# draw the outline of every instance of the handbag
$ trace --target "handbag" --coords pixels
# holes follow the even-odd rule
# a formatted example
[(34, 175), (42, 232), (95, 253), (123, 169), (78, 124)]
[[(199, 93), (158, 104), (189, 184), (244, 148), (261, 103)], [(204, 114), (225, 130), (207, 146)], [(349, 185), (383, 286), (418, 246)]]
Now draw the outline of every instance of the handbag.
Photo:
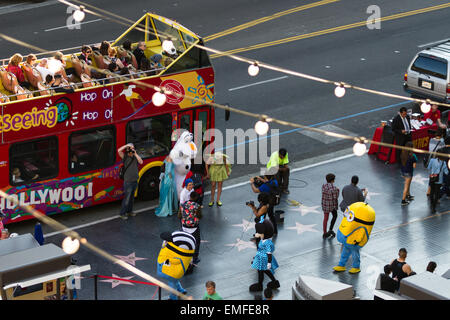
[(441, 167), (438, 174), (430, 174), (429, 179), (430, 184), (435, 184), (439, 181), (439, 177), (440, 173), (442, 170), (443, 164), (445, 163), (442, 163)]

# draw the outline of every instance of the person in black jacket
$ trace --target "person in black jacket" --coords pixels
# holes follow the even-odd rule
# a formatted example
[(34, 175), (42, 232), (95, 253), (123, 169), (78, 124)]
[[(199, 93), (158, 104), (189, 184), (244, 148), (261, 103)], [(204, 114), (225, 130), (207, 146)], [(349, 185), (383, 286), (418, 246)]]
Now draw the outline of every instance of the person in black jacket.
[[(408, 141), (412, 141), (411, 132), (411, 127), (410, 118), (407, 114), (407, 110), (405, 107), (401, 107), (398, 114), (393, 119), (392, 126), (392, 130), (395, 135), (395, 144), (400, 146), (404, 146)], [(400, 149), (396, 149), (396, 159), (398, 163), (400, 156)]]
[(138, 44), (137, 48), (133, 51), (133, 53), (136, 59), (138, 65), (138, 69), (141, 69), (141, 64), (143, 59), (146, 59), (145, 53), (144, 52), (146, 48), (146, 46), (145, 42), (141, 41)]

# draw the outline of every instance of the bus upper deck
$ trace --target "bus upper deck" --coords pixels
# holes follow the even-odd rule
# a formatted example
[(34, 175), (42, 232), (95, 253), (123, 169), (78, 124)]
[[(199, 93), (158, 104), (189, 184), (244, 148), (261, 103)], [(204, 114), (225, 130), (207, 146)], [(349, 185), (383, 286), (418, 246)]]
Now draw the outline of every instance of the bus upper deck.
[[(104, 41), (96, 45), (84, 46), (91, 54), (87, 59), (85, 52), (70, 52), (73, 48), (59, 51), (31, 54), (23, 57), (23, 61), (16, 62), (16, 57), (0, 60), (0, 105), (10, 104), (45, 96), (50, 96), (56, 93), (88, 90), (93, 87), (109, 85), (134, 79), (140, 80), (210, 66), (210, 61), (205, 51), (198, 49), (195, 45), (203, 42), (199, 36), (176, 22), (155, 14), (147, 13), (114, 41)], [(142, 47), (145, 60), (135, 55), (138, 47)], [(54, 76), (53, 83), (46, 80), (48, 73)], [(11, 64), (17, 65), (21, 71), (9, 72), (15, 68)], [(17, 72), (22, 73), (23, 78), (18, 80)], [(63, 69), (59, 69), (62, 63)]]

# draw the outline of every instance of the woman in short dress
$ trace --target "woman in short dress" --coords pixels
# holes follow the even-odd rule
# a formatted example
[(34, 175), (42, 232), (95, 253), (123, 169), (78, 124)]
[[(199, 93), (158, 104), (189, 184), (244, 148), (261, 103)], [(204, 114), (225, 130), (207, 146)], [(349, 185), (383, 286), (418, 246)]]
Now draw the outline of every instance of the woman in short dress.
[[(412, 152), (408, 150), (403, 149), (400, 154), (401, 166), (401, 176), (405, 179), (404, 186), (403, 194), (401, 204), (403, 206), (408, 205), (414, 198), (410, 193), (410, 187), (413, 176), (413, 172), (415, 167), (416, 167), (417, 159), (416, 155)], [(406, 147), (412, 148), (413, 146), (412, 142), (408, 141), (405, 146)]]
[(213, 207), (214, 203), (216, 184), (217, 186), (217, 206), (222, 206), (222, 201), (221, 203), (220, 198), (222, 191), (223, 181), (229, 178), (231, 171), (231, 165), (228, 161), (226, 155), (219, 152), (217, 152), (211, 155), (210, 155), (206, 162), (206, 166), (207, 178), (209, 178), (211, 182), (211, 200), (209, 203), (209, 207)]

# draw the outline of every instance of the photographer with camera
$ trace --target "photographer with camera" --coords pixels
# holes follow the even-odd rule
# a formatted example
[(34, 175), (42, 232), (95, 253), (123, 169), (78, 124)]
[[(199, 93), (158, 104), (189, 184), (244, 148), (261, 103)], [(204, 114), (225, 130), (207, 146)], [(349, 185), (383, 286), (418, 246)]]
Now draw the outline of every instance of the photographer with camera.
[(259, 207), (256, 207), (254, 202), (250, 201), (246, 202), (246, 205), (250, 207), (252, 209), (254, 216), (255, 214), (255, 220), (254, 218), (255, 223), (259, 223), (262, 216), (266, 216), (268, 212), (269, 208), (269, 203), (270, 197), (268, 193), (263, 192), (259, 194), (257, 199), (259, 203)]
[(269, 196), (269, 201), (268, 216), (273, 225), (274, 229), (274, 235), (278, 234), (277, 233), (277, 226), (275, 217), (274, 212), (274, 207), (279, 204), (281, 193), (278, 184), (277, 180), (271, 175), (264, 176), (259, 176), (251, 178), (250, 180), (252, 191), (255, 193), (267, 193)]
[(134, 194), (137, 188), (138, 184), (139, 173), (138, 168), (138, 164), (142, 164), (144, 162), (141, 158), (136, 152), (133, 144), (129, 143), (119, 148), (117, 151), (122, 160), (124, 169), (123, 177), (124, 183), (124, 196), (121, 207), (120, 213), (120, 217), (124, 220), (128, 219), (128, 215), (135, 216), (132, 210), (133, 210)]

